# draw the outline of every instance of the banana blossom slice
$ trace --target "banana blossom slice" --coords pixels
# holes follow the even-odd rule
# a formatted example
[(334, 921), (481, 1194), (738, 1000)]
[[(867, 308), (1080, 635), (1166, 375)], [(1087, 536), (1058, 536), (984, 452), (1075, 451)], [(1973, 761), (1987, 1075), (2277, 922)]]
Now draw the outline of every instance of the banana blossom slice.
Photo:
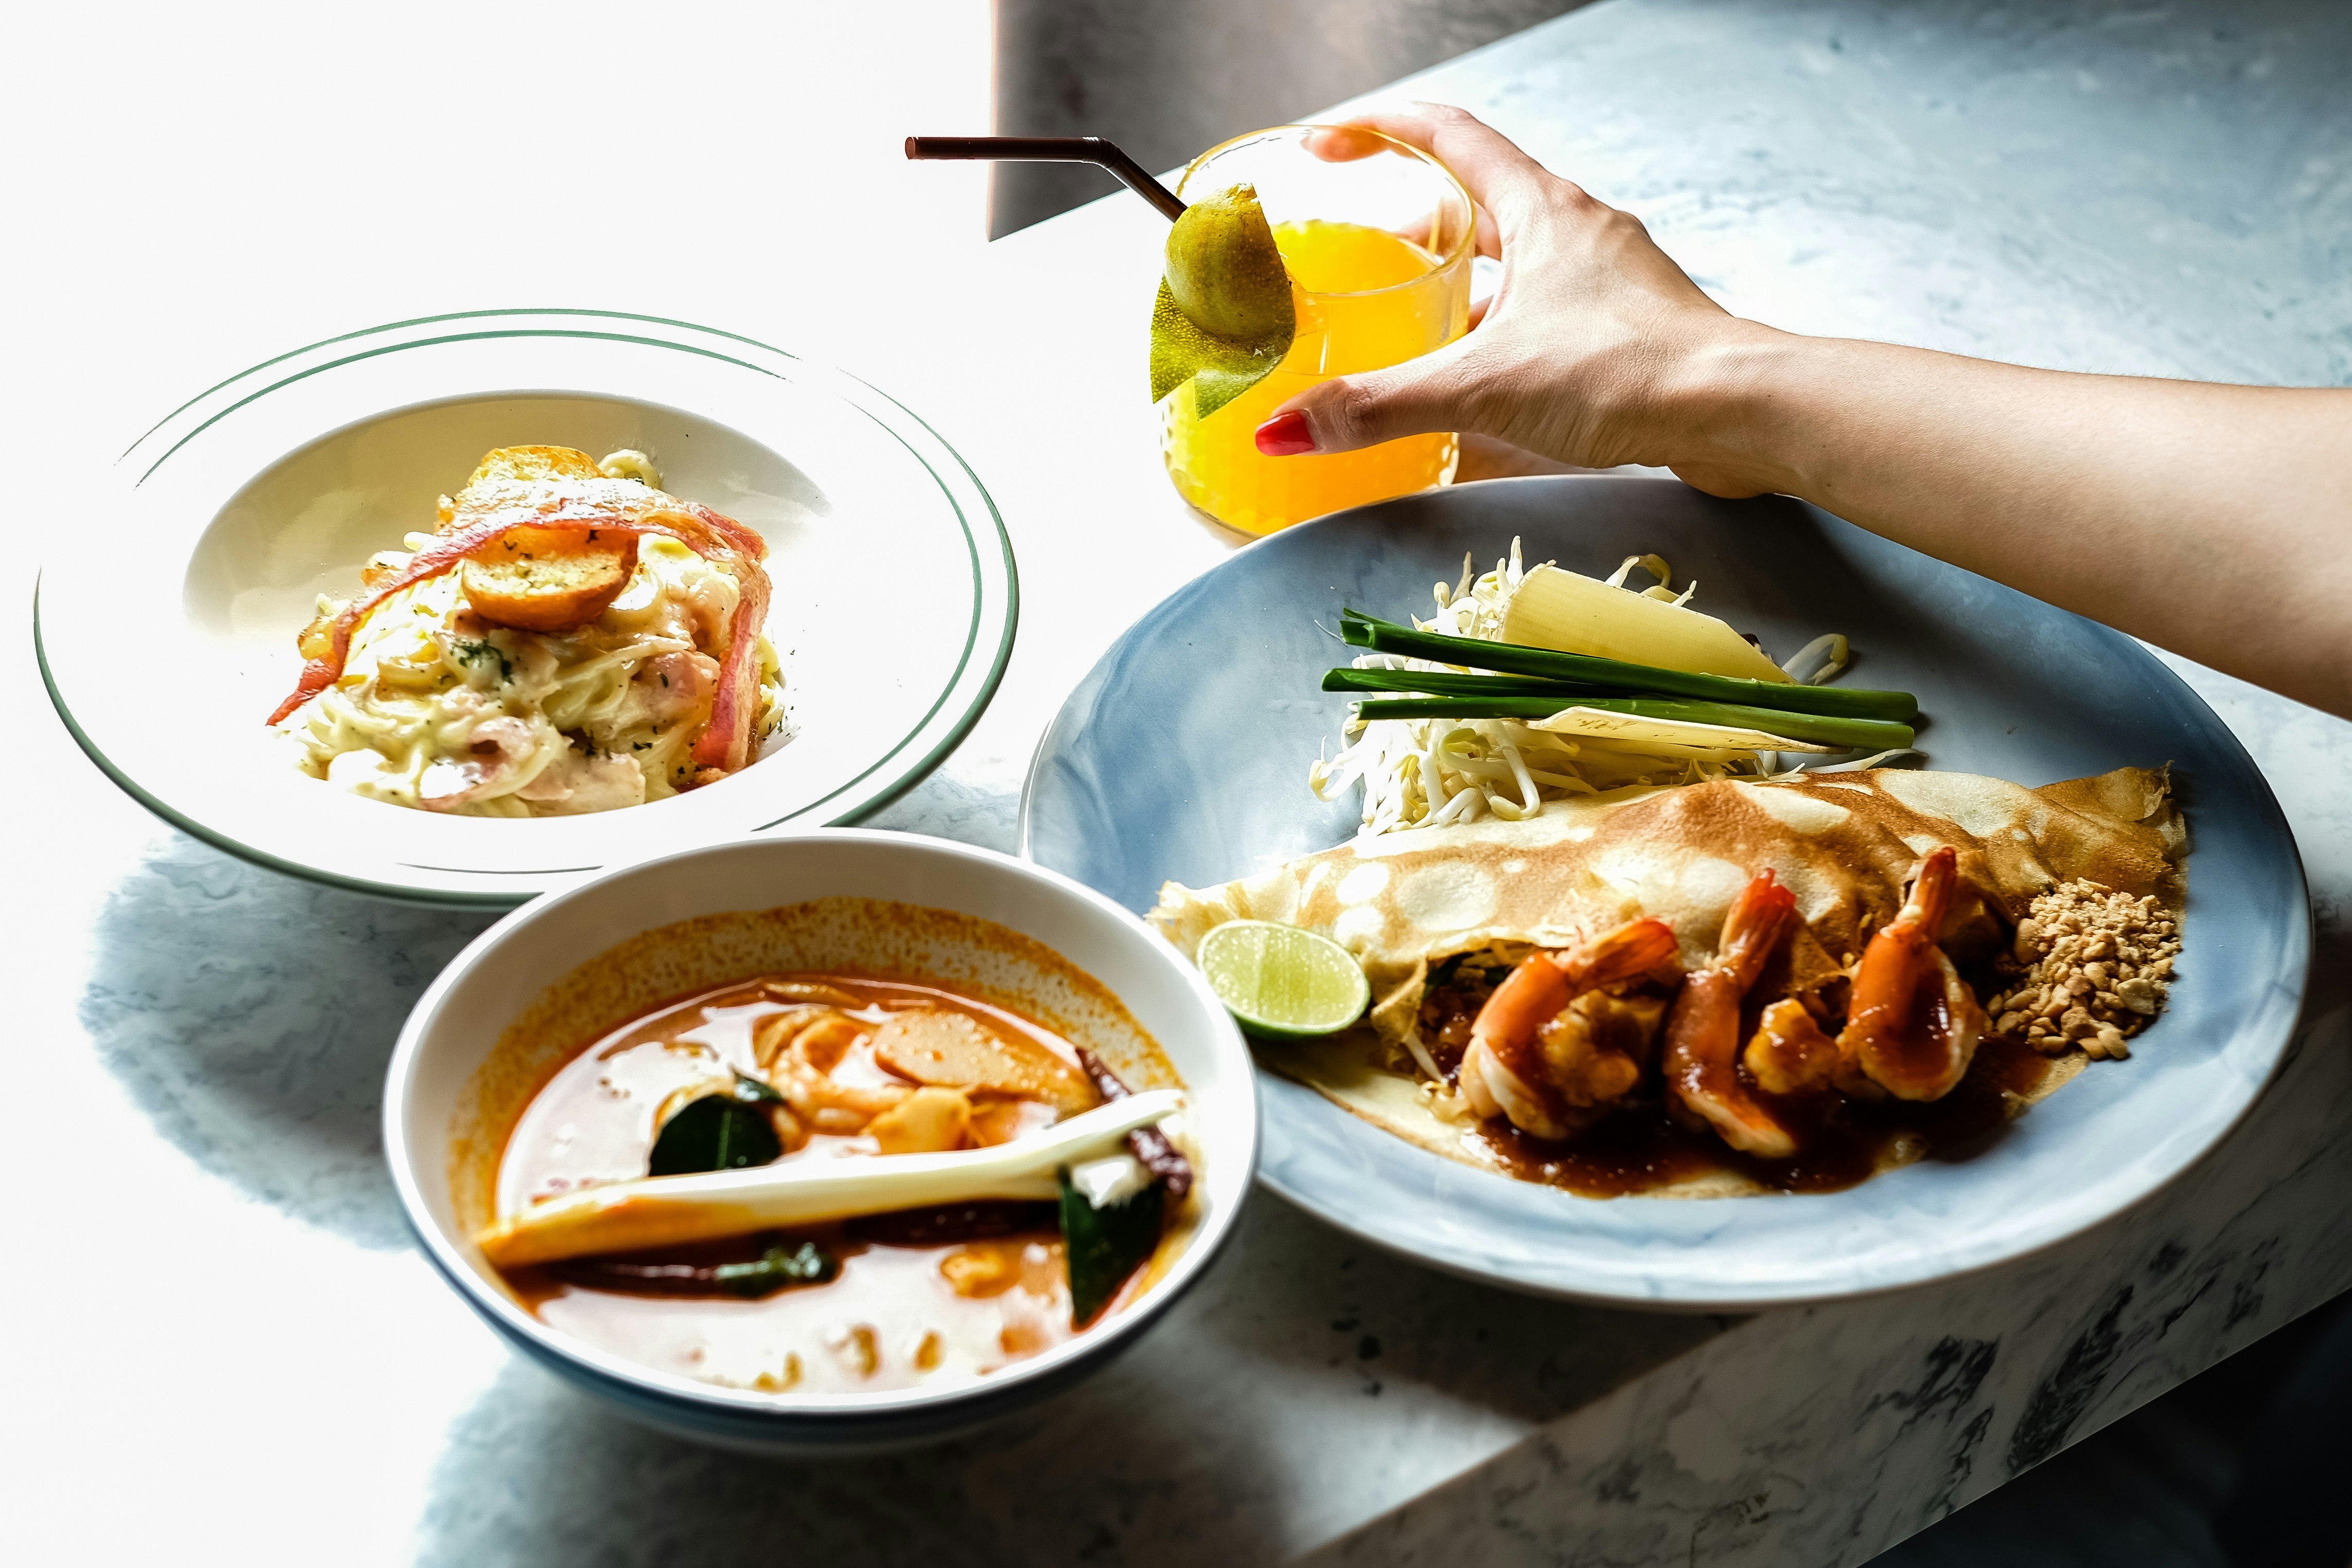
[(478, 1233), (476, 1241), (491, 1265), (505, 1268), (707, 1240), (887, 1212), (982, 1200), (1054, 1200), (1061, 1194), (1057, 1173), (1063, 1167), (1120, 1150), (1128, 1134), (1179, 1113), (1187, 1102), (1181, 1090), (1164, 1089), (1136, 1094), (1082, 1113), (1026, 1138), (981, 1150), (781, 1163), (759, 1167), (625, 1181), (568, 1193), (509, 1215)]

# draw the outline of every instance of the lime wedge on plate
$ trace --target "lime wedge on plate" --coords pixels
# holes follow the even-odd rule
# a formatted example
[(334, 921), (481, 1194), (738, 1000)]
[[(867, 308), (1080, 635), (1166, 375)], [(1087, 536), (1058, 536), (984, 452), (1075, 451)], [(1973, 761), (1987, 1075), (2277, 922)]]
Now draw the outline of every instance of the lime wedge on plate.
[(1370, 1002), (1370, 987), (1357, 961), (1340, 945), (1313, 931), (1272, 922), (1244, 920), (1220, 924), (1202, 937), (1195, 962), (1211, 987), (1246, 1030), (1276, 1038), (1309, 1038), (1336, 1033), (1360, 1018)]

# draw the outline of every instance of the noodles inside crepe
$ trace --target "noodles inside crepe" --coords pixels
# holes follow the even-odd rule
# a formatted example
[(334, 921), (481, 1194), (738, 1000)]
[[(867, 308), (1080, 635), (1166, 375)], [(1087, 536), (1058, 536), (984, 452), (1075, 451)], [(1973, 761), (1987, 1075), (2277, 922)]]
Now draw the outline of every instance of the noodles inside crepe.
[[(1233, 919), (1295, 924), (1333, 938), (1363, 964), (1374, 999), (1365, 1025), (1326, 1042), (1269, 1049), (1268, 1063), (1376, 1124), (1444, 1155), (1490, 1167), (1502, 1163), (1426, 1074), (1420, 1014), (1433, 969), (1462, 954), (1488, 954), (1513, 963), (1537, 948), (1564, 949), (1639, 917), (1671, 925), (1686, 969), (1710, 961), (1733, 900), (1766, 868), (1794, 893), (1798, 917), (1777, 984), (1794, 996), (1835, 984), (1904, 903), (1906, 884), (1929, 851), (1947, 845), (1958, 850), (1958, 886), (1940, 933), (1943, 951), (1965, 971), (2005, 955), (2035, 896), (2079, 879), (2180, 910), (2186, 835), (2163, 770), (2129, 768), (2034, 789), (1967, 773), (1885, 769), (1759, 782), (1720, 780), (1595, 804), (1552, 803), (1535, 818), (1408, 831), (1360, 840), (1207, 890), (1167, 884), (1150, 919), (1188, 956), (1209, 929)], [(2075, 1053), (2017, 1088), (2018, 1108), (2052, 1091), (2083, 1064)], [(1757, 1189), (1718, 1174), (1676, 1187), (1689, 1194)]]

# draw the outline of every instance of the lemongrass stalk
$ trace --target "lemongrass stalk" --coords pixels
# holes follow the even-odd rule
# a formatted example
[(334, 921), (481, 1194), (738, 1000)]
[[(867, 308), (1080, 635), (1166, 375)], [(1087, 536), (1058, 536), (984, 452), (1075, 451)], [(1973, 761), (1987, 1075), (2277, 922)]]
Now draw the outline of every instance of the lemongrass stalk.
[(1123, 1149), (1127, 1133), (1157, 1124), (1184, 1109), (1185, 1096), (1173, 1089), (1142, 1092), (1091, 1110), (1026, 1138), (976, 1151), (787, 1162), (757, 1167), (624, 1181), (572, 1191), (508, 1216), (476, 1237), (488, 1261), (501, 1268), (709, 1240), (907, 1209), (986, 1200), (1053, 1200), (1061, 1194), (1056, 1173), (1064, 1166)]

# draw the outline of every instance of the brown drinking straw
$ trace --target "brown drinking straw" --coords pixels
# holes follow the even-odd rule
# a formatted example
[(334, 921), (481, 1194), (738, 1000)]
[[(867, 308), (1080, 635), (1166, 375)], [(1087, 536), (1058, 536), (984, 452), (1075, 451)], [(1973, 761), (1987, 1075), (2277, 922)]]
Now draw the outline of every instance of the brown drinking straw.
[(1087, 163), (1101, 166), (1150, 203), (1172, 222), (1186, 210), (1185, 204), (1115, 144), (1100, 137), (977, 137), (909, 136), (905, 140), (906, 154), (909, 160), (954, 160)]

